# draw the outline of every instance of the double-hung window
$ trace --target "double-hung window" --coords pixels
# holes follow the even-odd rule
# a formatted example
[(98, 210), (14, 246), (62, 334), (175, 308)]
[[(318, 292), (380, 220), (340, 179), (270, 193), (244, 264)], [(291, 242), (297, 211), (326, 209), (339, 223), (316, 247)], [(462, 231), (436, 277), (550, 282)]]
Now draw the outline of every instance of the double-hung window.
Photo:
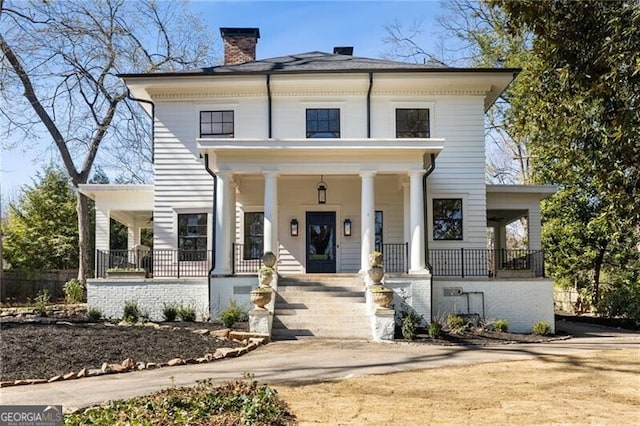
[(178, 214), (178, 247), (180, 255), (180, 260), (203, 260), (207, 258), (207, 213), (197, 213), (193, 214)]
[(462, 199), (433, 199), (433, 240), (463, 240), (463, 218)]
[(215, 138), (234, 138), (234, 110), (226, 110), (224, 111), (200, 111), (200, 137), (204, 138), (208, 137)]
[(430, 138), (430, 130), (429, 109), (425, 108), (418, 109), (414, 108), (398, 108), (396, 111), (396, 138)]
[(340, 109), (336, 108), (331, 108), (327, 109), (306, 109), (306, 138), (340, 138)]
[(245, 212), (244, 217), (244, 245), (243, 258), (244, 260), (255, 259), (259, 259), (263, 256), (264, 242), (264, 212)]

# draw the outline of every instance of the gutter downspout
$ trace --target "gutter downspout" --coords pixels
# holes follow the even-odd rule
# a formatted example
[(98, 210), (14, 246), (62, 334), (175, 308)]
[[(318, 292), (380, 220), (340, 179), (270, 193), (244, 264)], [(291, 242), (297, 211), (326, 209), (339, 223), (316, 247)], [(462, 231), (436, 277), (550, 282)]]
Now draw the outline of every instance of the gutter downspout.
[[(211, 268), (208, 274), (210, 280), (210, 278), (216, 265), (215, 257), (216, 227), (217, 215), (216, 217), (217, 194), (217, 176), (209, 166), (209, 154), (204, 153), (204, 157), (205, 163), (205, 168), (208, 173), (213, 177), (213, 195), (212, 224), (212, 236), (211, 241), (212, 253)], [(207, 285), (208, 291), (208, 303), (211, 303), (211, 286), (210, 281)]]
[(271, 139), (272, 137), (272, 100), (270, 80), (271, 75), (270, 74), (266, 74), (266, 84), (268, 100), (268, 138)]
[(151, 145), (152, 153), (151, 159), (153, 165), (155, 162), (155, 103), (149, 100), (136, 98), (132, 96), (128, 87), (127, 88), (127, 98), (133, 101), (145, 103), (151, 105)]
[[(434, 170), (436, 165), (435, 158), (435, 154), (431, 153), (430, 156), (430, 165), (423, 176), (423, 202), (424, 210), (423, 215), (424, 225), (423, 223), (424, 231), (425, 259), (425, 266), (429, 271), (431, 275), (431, 308), (433, 307), (433, 268), (429, 260), (428, 242), (429, 238), (428, 232), (428, 220), (427, 215), (428, 211), (427, 200), (427, 179)], [(431, 309), (431, 316), (430, 322), (433, 321), (433, 309)]]
[(371, 94), (373, 83), (373, 73), (369, 71), (369, 86), (367, 94), (367, 138), (371, 138)]

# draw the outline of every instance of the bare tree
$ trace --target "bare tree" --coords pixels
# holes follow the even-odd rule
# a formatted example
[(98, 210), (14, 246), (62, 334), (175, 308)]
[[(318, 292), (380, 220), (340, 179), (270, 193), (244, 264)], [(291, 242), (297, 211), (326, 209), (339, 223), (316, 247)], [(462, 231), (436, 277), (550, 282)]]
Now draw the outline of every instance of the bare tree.
[[(447, 0), (442, 3), (447, 13), (437, 19), (442, 33), (437, 44), (441, 51), (439, 55), (429, 52), (419, 45), (418, 41), (423, 32), (423, 22), (417, 19), (405, 26), (396, 21), (385, 26), (386, 34), (382, 41), (388, 46), (387, 52), (388, 56), (414, 62), (443, 61), (450, 65), (482, 67), (519, 67), (532, 58), (529, 51), (530, 41), (527, 34), (515, 36), (507, 31), (505, 17), (499, 9), (489, 7), (485, 2), (474, 0)], [(530, 159), (528, 152), (526, 139), (514, 134), (509, 125), (509, 109), (511, 102), (511, 92), (520, 90), (517, 81), (497, 101), (485, 116), (487, 160), (486, 173), (487, 181), (497, 183), (530, 183), (532, 179)]]
[[(184, 2), (174, 2), (109, 0), (19, 1), (0, 0), (0, 48), (3, 54), (0, 64), (0, 118), (4, 135), (15, 143), (37, 139), (43, 133), (54, 143), (74, 187), (87, 182), (93, 165), (98, 157), (125, 165), (137, 160), (133, 180), (144, 180), (145, 176), (136, 171), (149, 169), (150, 150), (148, 117), (141, 121), (142, 110), (127, 98), (128, 92), (116, 74), (128, 72), (148, 72), (193, 68), (209, 64), (212, 59), (212, 33), (203, 28), (199, 20), (188, 12)], [(89, 270), (88, 242), (89, 238), (88, 199), (76, 190), (80, 248), (79, 280), (85, 280)]]

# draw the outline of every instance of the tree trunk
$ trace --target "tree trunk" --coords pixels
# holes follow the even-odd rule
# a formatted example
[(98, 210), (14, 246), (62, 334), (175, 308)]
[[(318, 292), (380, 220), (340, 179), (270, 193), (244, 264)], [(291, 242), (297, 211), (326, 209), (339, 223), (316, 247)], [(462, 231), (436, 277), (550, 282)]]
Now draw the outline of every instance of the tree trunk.
[(599, 289), (601, 270), (606, 249), (607, 245), (605, 243), (605, 246), (599, 249), (598, 255), (595, 260), (594, 269), (594, 279), (592, 297), (592, 307), (595, 308), (598, 306), (599, 296)]
[(78, 279), (85, 285), (90, 269), (90, 265), (89, 263), (90, 257), (88, 252), (90, 235), (89, 228), (89, 205), (88, 198), (76, 188), (77, 203), (76, 206), (78, 221), (79, 243), (79, 254)]

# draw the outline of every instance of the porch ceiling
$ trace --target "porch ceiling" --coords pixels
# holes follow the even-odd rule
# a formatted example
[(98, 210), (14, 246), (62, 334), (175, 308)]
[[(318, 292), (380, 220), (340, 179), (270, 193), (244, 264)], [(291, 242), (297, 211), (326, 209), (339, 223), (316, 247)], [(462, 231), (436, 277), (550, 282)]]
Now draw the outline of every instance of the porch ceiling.
[(361, 171), (374, 171), (386, 173), (396, 173), (425, 169), (425, 156), (432, 154), (438, 155), (443, 149), (445, 139), (289, 139), (285, 140), (275, 139), (257, 140), (197, 139), (198, 148), (201, 153), (210, 155), (213, 160), (211, 166), (217, 170), (228, 170), (237, 173), (252, 173), (269, 170), (289, 174), (329, 173), (338, 174), (356, 174)]
[(493, 209), (491, 210), (487, 210), (487, 226), (498, 225), (502, 225), (507, 224), (524, 217), (528, 216), (528, 210), (524, 209)]

